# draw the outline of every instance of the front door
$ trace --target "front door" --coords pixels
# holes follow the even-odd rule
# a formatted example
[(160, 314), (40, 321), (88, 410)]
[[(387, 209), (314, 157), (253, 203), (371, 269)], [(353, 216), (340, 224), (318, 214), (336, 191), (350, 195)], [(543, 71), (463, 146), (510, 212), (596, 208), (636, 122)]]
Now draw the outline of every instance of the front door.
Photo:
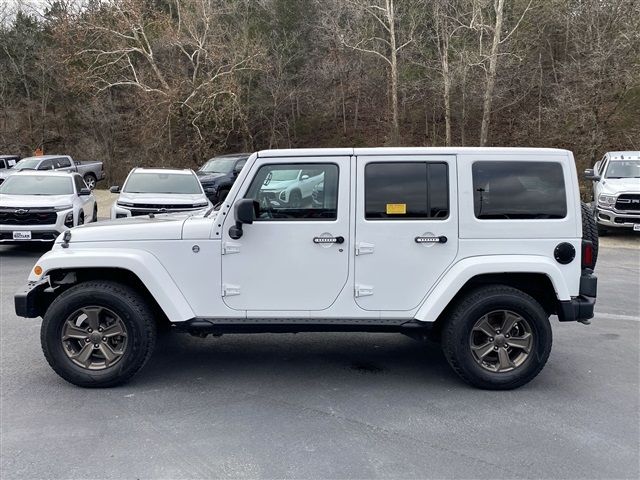
[(291, 311), (294, 316), (304, 315), (305, 311), (322, 310), (331, 306), (345, 286), (348, 276), (349, 234), (350, 156), (315, 158), (258, 158), (252, 168), (252, 174), (246, 178), (234, 200), (252, 198), (258, 201), (260, 206), (258, 217), (253, 224), (243, 226), (243, 235), (238, 241), (229, 237), (229, 228), (234, 224), (233, 205), (223, 225), (222, 260), (222, 295), (229, 308), (259, 312)]
[(362, 309), (385, 311), (408, 311), (418, 307), (424, 297), (455, 259), (458, 247), (458, 237), (456, 157), (452, 155), (396, 155), (392, 156), (358, 156), (357, 161), (357, 179), (355, 261), (355, 301)]

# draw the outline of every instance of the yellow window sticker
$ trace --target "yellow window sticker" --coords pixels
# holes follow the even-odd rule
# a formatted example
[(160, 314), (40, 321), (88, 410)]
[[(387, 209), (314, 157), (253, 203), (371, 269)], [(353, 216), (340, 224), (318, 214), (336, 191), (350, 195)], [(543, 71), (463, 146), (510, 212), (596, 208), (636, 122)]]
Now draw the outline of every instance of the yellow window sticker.
[(386, 204), (386, 214), (391, 215), (402, 214), (406, 214), (406, 204), (403, 203), (399, 204), (394, 204), (388, 203), (390, 204)]

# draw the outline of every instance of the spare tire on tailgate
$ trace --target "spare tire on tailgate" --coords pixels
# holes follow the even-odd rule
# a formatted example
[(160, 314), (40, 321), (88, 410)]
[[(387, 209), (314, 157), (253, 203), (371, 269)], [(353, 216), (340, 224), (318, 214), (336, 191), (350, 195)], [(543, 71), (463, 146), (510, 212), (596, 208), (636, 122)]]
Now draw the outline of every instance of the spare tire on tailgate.
[(589, 204), (581, 201), (582, 215), (582, 235), (583, 239), (592, 243), (593, 249), (593, 262), (594, 268), (597, 261), (599, 243), (598, 230), (592, 209)]

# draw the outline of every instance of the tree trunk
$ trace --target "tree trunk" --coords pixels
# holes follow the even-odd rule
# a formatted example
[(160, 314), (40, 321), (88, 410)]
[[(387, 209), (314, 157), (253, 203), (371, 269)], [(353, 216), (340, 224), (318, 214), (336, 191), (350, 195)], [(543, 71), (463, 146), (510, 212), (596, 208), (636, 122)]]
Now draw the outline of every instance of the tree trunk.
[(480, 146), (486, 146), (488, 142), (488, 134), (495, 83), (498, 58), (498, 52), (500, 44), (501, 33), (503, 18), (504, 0), (495, 0), (494, 7), (496, 14), (496, 18), (492, 45), (489, 62), (489, 71), (487, 77), (486, 89), (484, 94), (483, 111), (480, 139)]
[(386, 0), (387, 17), (389, 26), (390, 54), (390, 68), (391, 84), (390, 88), (392, 115), (392, 124), (391, 141), (394, 146), (398, 145), (399, 141), (399, 124), (398, 101), (398, 77), (397, 54), (397, 49), (395, 29), (395, 23), (394, 0)]

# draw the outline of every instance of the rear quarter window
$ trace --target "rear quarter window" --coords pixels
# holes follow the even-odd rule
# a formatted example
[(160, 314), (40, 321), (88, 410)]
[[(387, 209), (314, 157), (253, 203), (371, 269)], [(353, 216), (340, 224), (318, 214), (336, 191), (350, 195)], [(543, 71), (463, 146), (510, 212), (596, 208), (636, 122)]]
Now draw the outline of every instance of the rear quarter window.
[(567, 212), (566, 195), (562, 165), (556, 162), (491, 161), (490, 161), (480, 161), (473, 164), (472, 169), (474, 196), (474, 212), (477, 219), (558, 219), (566, 217)]

